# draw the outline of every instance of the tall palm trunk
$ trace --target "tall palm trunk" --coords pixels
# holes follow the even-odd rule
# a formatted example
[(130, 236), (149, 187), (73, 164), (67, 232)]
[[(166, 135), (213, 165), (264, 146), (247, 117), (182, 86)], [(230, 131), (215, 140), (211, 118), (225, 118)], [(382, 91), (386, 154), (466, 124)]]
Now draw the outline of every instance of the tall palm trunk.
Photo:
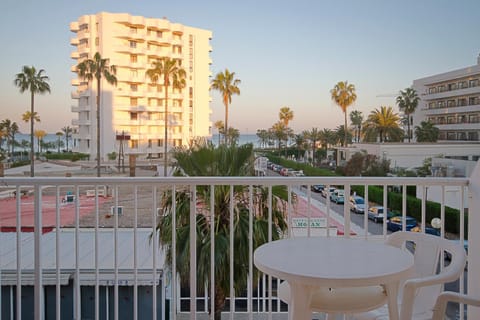
[(407, 114), (407, 126), (408, 134), (407, 132), (408, 136), (408, 141), (410, 144), (411, 140), (410, 125), (410, 114)]
[(347, 116), (346, 109), (345, 107), (344, 118), (344, 147), (347, 147), (347, 136), (348, 138), (347, 131)]
[(225, 105), (225, 118), (224, 135), (224, 143), (227, 143), (228, 131), (228, 102), (226, 102)]
[(96, 139), (97, 147), (97, 177), (101, 177), (101, 171), (100, 164), (101, 166), (100, 155), (101, 150), (100, 147), (100, 93), (100, 85), (101, 85), (100, 81), (100, 77), (97, 77), (97, 90), (96, 105), (97, 129), (97, 135)]
[(32, 89), (31, 94), (31, 107), (30, 124), (30, 128), (31, 132), (30, 137), (30, 145), (31, 143), (30, 152), (30, 176), (34, 178), (34, 157), (35, 159), (34, 153), (35, 155), (34, 148), (34, 93)]
[[(217, 320), (221, 320), (221, 313), (225, 306), (225, 302), (226, 296), (223, 290), (220, 286), (216, 285), (215, 288), (215, 294), (214, 309), (215, 307), (214, 314), (214, 319)], [(234, 306), (230, 306), (231, 309)]]
[[(165, 122), (164, 131), (164, 177), (168, 176), (167, 175), (167, 169), (168, 161), (167, 153), (168, 125), (168, 86), (165, 86), (165, 107), (164, 124)], [(168, 83), (168, 78), (164, 78), (164, 84)]]

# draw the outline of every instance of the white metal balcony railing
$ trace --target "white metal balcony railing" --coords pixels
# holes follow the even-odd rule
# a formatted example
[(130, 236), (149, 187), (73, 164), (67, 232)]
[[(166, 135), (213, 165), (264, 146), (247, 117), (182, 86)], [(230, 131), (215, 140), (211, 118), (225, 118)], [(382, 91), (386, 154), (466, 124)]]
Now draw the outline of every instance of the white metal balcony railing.
[[(0, 281), (2, 285), (0, 307), (3, 318), (61, 319), (65, 318), (84, 319), (173, 319), (207, 317), (209, 306), (213, 302), (203, 292), (210, 292), (213, 283), (197, 284), (197, 262), (195, 218), (197, 214), (214, 215), (213, 209), (205, 213), (206, 204), (197, 201), (197, 187), (206, 186), (212, 190), (221, 186), (230, 186), (230, 203), (238, 201), (233, 192), (235, 187), (246, 186), (245, 197), (249, 218), (248, 244), (249, 258), (245, 263), (249, 275), (242, 295), (235, 296), (233, 282), (234, 269), (230, 267), (230, 291), (225, 312), (231, 318), (266, 319), (277, 313), (285, 315), (287, 307), (276, 298), (277, 280), (264, 276), (254, 284), (251, 276), (254, 271), (253, 260), (252, 219), (257, 213), (253, 201), (254, 186), (264, 186), (268, 192), (268, 225), (272, 226), (273, 187), (286, 186), (288, 193), (284, 214), (289, 227), (284, 236), (293, 236), (294, 230), (293, 219), (299, 215), (312, 222), (314, 208), (321, 207), (325, 215), (327, 227), (326, 236), (332, 236), (336, 228), (342, 228), (345, 237), (384, 238), (388, 233), (385, 220), (377, 236), (372, 233), (366, 213), (362, 218), (363, 223), (353, 223), (348, 204), (344, 206), (342, 212), (336, 212), (327, 196), (326, 204), (319, 204), (308, 187), (315, 184), (342, 186), (349, 195), (353, 186), (362, 186), (368, 195), (368, 185), (381, 186), (384, 191), (383, 206), (388, 207), (386, 192), (390, 186), (402, 186), (403, 208), (406, 208), (406, 186), (414, 185), (420, 189), (435, 188), (441, 189), (441, 220), (445, 221), (445, 195), (447, 187), (451, 197), (453, 189), (460, 205), (459, 226), (459, 239), (465, 238), (464, 209), (468, 204), (470, 226), (479, 224), (478, 212), (480, 207), (480, 166), (478, 166), (471, 178), (386, 178), (364, 177), (223, 177), (162, 178), (154, 177), (130, 178), (53, 178), (0, 178), (0, 242)], [(180, 286), (179, 276), (169, 270), (176, 270), (177, 262), (174, 253), (171, 267), (165, 264), (165, 256), (154, 229), (160, 218), (163, 192), (168, 191), (175, 195), (184, 189), (189, 190), (190, 202), (190, 216), (190, 264), (189, 286)], [(467, 269), (477, 270), (480, 265), (480, 237), (470, 232), (469, 264)], [(479, 294), (479, 276), (472, 272), (468, 276), (470, 294)], [(421, 223), (424, 232), (426, 220), (426, 200), (422, 198)], [(306, 236), (313, 236), (316, 231), (309, 222), (304, 232)], [(466, 292), (463, 276), (459, 282), (459, 291)], [(176, 235), (176, 220), (173, 218), (171, 233)], [(230, 250), (230, 262), (236, 259), (235, 252)], [(233, 222), (234, 206), (230, 205), (230, 218)], [(446, 228), (442, 225), (441, 236), (446, 236)], [(231, 242), (233, 232), (232, 223), (229, 231)], [(298, 212), (299, 203), (303, 203), (303, 211)], [(177, 247), (175, 236), (172, 241), (173, 248)], [(336, 219), (341, 222), (338, 226), (332, 223)], [(213, 197), (209, 207), (215, 207)], [(268, 240), (273, 238), (269, 231)], [(409, 214), (403, 209), (402, 215)], [(469, 314), (471, 320), (477, 318)]]

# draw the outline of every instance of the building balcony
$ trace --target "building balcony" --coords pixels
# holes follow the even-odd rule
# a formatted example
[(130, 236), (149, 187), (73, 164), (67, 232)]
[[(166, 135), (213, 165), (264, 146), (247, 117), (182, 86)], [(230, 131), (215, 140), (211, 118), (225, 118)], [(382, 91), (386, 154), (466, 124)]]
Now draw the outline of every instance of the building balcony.
[(425, 94), (421, 96), (422, 100), (427, 101), (429, 101), (439, 99), (446, 99), (444, 98), (463, 96), (467, 95), (476, 94), (480, 93), (480, 86), (475, 86), (477, 87), (472, 87), (453, 90), (448, 91), (448, 90), (440, 92)]
[(74, 86), (79, 86), (80, 84), (80, 80), (78, 79), (71, 79), (71, 85)]
[(70, 39), (70, 44), (74, 46), (78, 46), (79, 44), (79, 39), (75, 37)]
[(78, 22), (71, 22), (69, 25), (70, 31), (74, 32), (78, 32), (79, 30), (79, 26)]
[(75, 91), (71, 92), (71, 98), (74, 99), (79, 99), (80, 97), (80, 93), (78, 91)]
[(80, 57), (80, 56), (79, 52), (72, 52), (70, 55), (71, 58), (74, 59), (79, 59)]
[(81, 119), (72, 119), (72, 125), (76, 126), (87, 125), (85, 126), (91, 125), (91, 120)]
[(460, 106), (453, 107), (433, 108), (428, 108), (424, 109), (425, 114), (426, 116), (435, 115), (444, 115), (462, 113), (467, 113), (476, 112), (480, 111), (480, 107), (479, 103), (474, 105)]
[[(237, 190), (244, 189), (241, 202), (247, 204), (244, 244), (247, 261), (238, 261), (240, 255), (234, 250), (226, 250), (226, 259), (234, 262), (231, 269), (224, 272), (227, 282), (236, 283), (237, 273), (233, 266), (240, 265), (245, 269), (244, 288), (234, 295), (227, 292), (225, 316), (255, 319), (285, 319), (288, 306), (278, 299), (277, 290), (280, 281), (260, 274), (256, 282), (251, 275), (258, 271), (252, 262), (253, 252), (258, 244), (251, 241), (254, 220), (264, 219), (266, 225), (275, 224), (271, 214), (263, 215), (255, 204), (257, 194), (253, 186), (263, 186), (266, 191), (265, 208), (269, 213), (277, 209), (271, 190), (281, 187), (288, 191), (280, 207), (285, 209), (282, 214), (286, 228), (278, 237), (308, 236), (312, 237), (333, 236), (383, 241), (389, 234), (385, 220), (380, 224), (367, 220), (367, 216), (350, 212), (349, 206), (336, 205), (312, 192), (310, 186), (319, 184), (340, 186), (349, 195), (355, 186), (367, 191), (369, 186), (378, 186), (385, 191), (400, 188), (398, 204), (407, 201), (406, 187), (416, 186), (419, 212), (407, 212), (406, 205), (399, 211), (401, 215), (415, 215), (420, 225), (419, 232), (425, 232), (433, 206), (424, 204), (436, 194), (439, 198), (438, 213), (441, 217), (440, 236), (462, 241), (468, 235), (468, 264), (465, 274), (456, 284), (460, 292), (475, 294), (480, 280), (479, 272), (469, 272), (480, 268), (480, 234), (476, 231), (480, 221), (480, 163), (469, 178), (333, 177), (161, 177), (133, 177), (126, 177), (116, 161), (101, 164), (102, 169), (117, 173), (118, 177), (0, 177), (0, 203), (2, 207), (0, 240), (2, 244), (0, 271), (2, 293), (2, 316), (11, 319), (18, 311), (35, 319), (54, 319), (56, 312), (79, 319), (95, 318), (95, 314), (109, 313), (114, 318), (162, 319), (163, 313), (167, 319), (208, 318), (209, 294), (212, 284), (208, 275), (217, 267), (210, 257), (210, 246), (198, 248), (182, 256), (187, 260), (167, 259), (162, 245), (180, 239), (203, 239), (202, 243), (216, 243), (213, 232), (196, 233), (209, 225), (197, 217), (217, 214), (210, 207), (217, 207), (217, 197), (206, 202), (198, 201), (205, 188), (212, 192), (221, 186), (233, 190), (228, 201), (239, 202)], [(163, 211), (162, 200), (172, 194), (185, 194), (187, 200), (174, 202), (177, 209), (182, 205), (188, 206), (185, 219), (173, 221), (171, 241), (155, 228), (169, 213)], [(461, 307), (461, 314), (469, 319), (480, 319), (479, 310)], [(147, 151), (162, 153), (164, 148), (126, 148), (126, 154)], [(177, 271), (180, 262), (191, 266), (181, 280)], [(468, 216), (461, 210), (452, 214), (449, 201), (455, 201), (460, 209), (469, 208)], [(174, 242), (172, 257), (178, 257), (181, 242)], [(137, 167), (153, 167), (155, 163), (137, 160)], [(212, 261), (212, 265), (197, 267), (198, 261)], [(226, 206), (231, 218), (238, 213)], [(198, 285), (200, 273), (207, 282)], [(14, 192), (25, 195), (15, 199), (11, 198)], [(227, 236), (234, 237), (234, 230), (227, 230)], [(300, 216), (305, 226), (295, 223)], [(374, 263), (379, 263), (383, 257), (375, 257)], [(386, 196), (382, 206), (389, 207)], [(128, 155), (124, 164), (128, 173)], [(266, 241), (273, 241), (270, 231)], [(202, 222), (202, 226), (195, 226), (196, 221)], [(15, 299), (17, 293), (22, 299)]]

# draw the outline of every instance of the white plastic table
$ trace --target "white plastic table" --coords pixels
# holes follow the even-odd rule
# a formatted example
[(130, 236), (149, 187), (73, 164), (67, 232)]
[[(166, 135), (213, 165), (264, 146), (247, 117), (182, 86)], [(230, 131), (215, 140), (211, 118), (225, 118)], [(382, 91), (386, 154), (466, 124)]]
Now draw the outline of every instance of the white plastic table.
[[(254, 254), (254, 263), (259, 270), (274, 277), (285, 280), (289, 283), (291, 292), (291, 300), (289, 304), (289, 320), (311, 320), (311, 311), (309, 307), (312, 294), (316, 288), (324, 286), (329, 288), (384, 285), (387, 293), (390, 319), (398, 319), (398, 311), (397, 298), (399, 283), (413, 272), (413, 255), (401, 249), (379, 242), (339, 237), (301, 237), (280, 240), (267, 243), (257, 248)], [(348, 311), (348, 305), (345, 310), (338, 311)]]

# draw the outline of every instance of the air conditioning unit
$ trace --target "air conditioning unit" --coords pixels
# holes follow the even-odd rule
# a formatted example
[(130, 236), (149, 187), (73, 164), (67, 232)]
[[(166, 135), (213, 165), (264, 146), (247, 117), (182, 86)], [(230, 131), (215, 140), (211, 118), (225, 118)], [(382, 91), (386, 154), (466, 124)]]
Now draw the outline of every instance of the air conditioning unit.
[(115, 208), (117, 208), (117, 214), (119, 215), (123, 215), (123, 206), (119, 206), (115, 207), (116, 206), (111, 206), (110, 215), (114, 215), (115, 213)]

